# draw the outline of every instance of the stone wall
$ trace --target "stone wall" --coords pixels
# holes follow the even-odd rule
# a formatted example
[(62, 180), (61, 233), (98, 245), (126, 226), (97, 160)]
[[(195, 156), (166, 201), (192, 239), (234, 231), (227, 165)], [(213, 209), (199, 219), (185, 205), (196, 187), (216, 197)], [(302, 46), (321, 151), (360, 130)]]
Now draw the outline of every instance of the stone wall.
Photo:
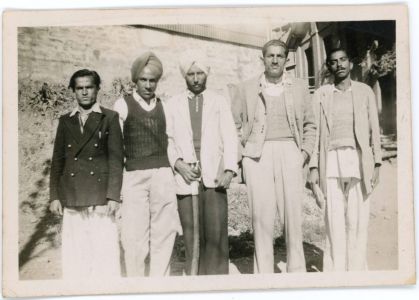
[(181, 91), (185, 88), (185, 83), (179, 72), (178, 63), (179, 57), (188, 49), (195, 49), (206, 54), (211, 65), (211, 73), (207, 83), (208, 87), (227, 95), (227, 84), (236, 83), (256, 75), (263, 70), (263, 66), (259, 58), (261, 54), (260, 50), (217, 41), (209, 40), (141, 27), (123, 26), (93, 26), (89, 27), (54, 27), (20, 28), (18, 34), (18, 60), (19, 82), (29, 81), (44, 82), (51, 84), (67, 84), (72, 73), (81, 68), (89, 68), (97, 70), (103, 80), (102, 90), (112, 89), (112, 81), (116, 78), (129, 78), (131, 64), (138, 55), (144, 51), (151, 50), (162, 60), (164, 67), (164, 73), (159, 84), (157, 92), (161, 97), (165, 98)]

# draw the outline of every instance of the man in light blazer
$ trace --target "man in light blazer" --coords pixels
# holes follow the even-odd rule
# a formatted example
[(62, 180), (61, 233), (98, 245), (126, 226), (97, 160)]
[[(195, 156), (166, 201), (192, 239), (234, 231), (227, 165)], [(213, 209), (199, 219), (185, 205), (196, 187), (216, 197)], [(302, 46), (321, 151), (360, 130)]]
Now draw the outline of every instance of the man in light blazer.
[(302, 240), (302, 228), (303, 166), (307, 163), (315, 142), (315, 123), (310, 95), (306, 84), (301, 80), (287, 76), (284, 71), (288, 50), (287, 45), (279, 40), (271, 40), (265, 44), (262, 50), (265, 72), (258, 76), (244, 82), (232, 89), (233, 113), (241, 141), (243, 158), (242, 162), (247, 189), (255, 243), (254, 268), (254, 273), (273, 273), (274, 269), (273, 240), (274, 224), (277, 211), (284, 229), (287, 247), (287, 272), (302, 272), (306, 271)]
[(192, 55), (183, 61), (180, 66), (181, 72), (186, 81), (187, 90), (174, 97), (168, 101), (173, 120), (173, 136), (178, 158), (175, 164), (175, 178), (177, 186), (178, 206), (186, 249), (186, 273), (191, 275), (193, 239), (194, 238), (192, 197), (199, 196), (199, 231), (200, 235), (199, 270), (199, 275), (222, 274), (228, 274), (229, 249), (228, 244), (228, 221), (227, 217), (228, 210), (226, 190), (237, 171), (237, 146), (238, 142), (230, 107), (225, 98), (206, 88), (206, 81), (210, 69), (203, 59)]
[(330, 51), (327, 58), (327, 65), (329, 70), (334, 77), (334, 83), (322, 86), (314, 94), (314, 101), (316, 110), (318, 136), (310, 164), (310, 180), (312, 184), (319, 184), (322, 191), (326, 198), (325, 220), (326, 226), (326, 242), (323, 267), (324, 271), (358, 271), (367, 269), (367, 240), (370, 202), (369, 197), (379, 180), (379, 168), (381, 164), (381, 155), (380, 134), (378, 116), (374, 93), (370, 87), (365, 84), (350, 80), (350, 73), (352, 66), (346, 50), (342, 48), (337, 48)]

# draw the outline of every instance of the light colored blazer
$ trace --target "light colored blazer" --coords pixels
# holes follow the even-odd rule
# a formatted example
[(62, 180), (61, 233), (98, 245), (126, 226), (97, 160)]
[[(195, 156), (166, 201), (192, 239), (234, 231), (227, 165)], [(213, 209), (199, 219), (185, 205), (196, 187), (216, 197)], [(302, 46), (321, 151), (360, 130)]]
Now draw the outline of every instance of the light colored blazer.
[[(371, 183), (375, 164), (382, 164), (382, 158), (378, 114), (374, 94), (371, 88), (367, 85), (363, 83), (355, 81), (351, 81), (351, 85), (353, 98), (354, 118), (354, 128), (356, 141), (361, 153), (361, 170), (363, 186), (363, 190), (366, 195), (372, 192)], [(332, 126), (332, 117), (334, 85), (329, 83), (315, 91), (313, 101), (314, 99), (317, 127), (316, 143), (309, 165), (310, 168), (316, 167), (319, 169), (320, 181), (320, 186), (324, 193), (326, 193), (326, 172), (327, 156), (330, 133)]]
[[(267, 130), (267, 122), (265, 112), (257, 109), (257, 105), (262, 101), (261, 96), (261, 86), (260, 81), (261, 75), (235, 86), (231, 87), (230, 92), (232, 99), (233, 114), (237, 130), (238, 130), (242, 148), (240, 150), (240, 155), (254, 158), (259, 158), (262, 152)], [(314, 146), (316, 133), (315, 120), (311, 99), (306, 83), (300, 79), (289, 77), (284, 77), (284, 92), (286, 112), (291, 131), (298, 147), (309, 155), (311, 154)]]
[[(238, 169), (237, 162), (237, 157), (238, 141), (235, 127), (230, 107), (226, 99), (210, 90), (203, 91), (203, 108), (200, 159), (201, 157), (202, 178), (204, 185), (209, 188), (216, 188), (215, 181), (220, 174), (226, 170), (230, 170), (237, 173)], [(193, 136), (188, 101), (188, 92), (186, 91), (169, 99), (167, 103), (170, 113), (174, 146), (178, 158), (182, 158), (187, 163), (193, 163), (197, 161), (196, 155), (193, 142)], [(175, 173), (175, 177), (177, 185), (177, 194), (190, 194), (191, 189), (182, 178), (180, 174)]]

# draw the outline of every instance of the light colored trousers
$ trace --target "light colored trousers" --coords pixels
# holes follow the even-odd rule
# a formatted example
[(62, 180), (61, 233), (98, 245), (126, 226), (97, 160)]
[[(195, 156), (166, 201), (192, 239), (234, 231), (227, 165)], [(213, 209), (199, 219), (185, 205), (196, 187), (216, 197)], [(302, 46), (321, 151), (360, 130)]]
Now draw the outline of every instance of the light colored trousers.
[(150, 254), (150, 276), (166, 276), (170, 274), (170, 261), (176, 235), (180, 226), (175, 189), (174, 177), (171, 168), (155, 168), (155, 169), (128, 171), (124, 172), (122, 192), (123, 200), (121, 214), (121, 239), (124, 251), (124, 255), (126, 268), (126, 273), (128, 277), (145, 275), (145, 260), (148, 254)]
[(291, 141), (265, 141), (260, 160), (244, 157), (243, 164), (248, 193), (249, 205), (252, 221), (255, 245), (254, 268), (254, 273), (274, 273), (273, 239), (275, 218), (278, 211), (281, 224), (284, 229), (287, 247), (287, 272), (306, 272), (302, 236), (302, 216), (303, 180), (303, 157), (295, 142)]
[(63, 279), (104, 278), (112, 278), (121, 276), (120, 269), (120, 255), (118, 233), (116, 224), (114, 218), (106, 215), (106, 211), (107, 205), (101, 206), (93, 206), (74, 209), (75, 208), (64, 208), (63, 216), (62, 243), (62, 259)]
[[(367, 246), (370, 205), (369, 197), (365, 196), (362, 191), (361, 184), (359, 166), (359, 155), (357, 150), (345, 149), (341, 149), (328, 152), (327, 189), (326, 212), (325, 216), (326, 232), (326, 243), (324, 253), (323, 271), (358, 271), (367, 270)], [(345, 175), (340, 177), (337, 175)]]

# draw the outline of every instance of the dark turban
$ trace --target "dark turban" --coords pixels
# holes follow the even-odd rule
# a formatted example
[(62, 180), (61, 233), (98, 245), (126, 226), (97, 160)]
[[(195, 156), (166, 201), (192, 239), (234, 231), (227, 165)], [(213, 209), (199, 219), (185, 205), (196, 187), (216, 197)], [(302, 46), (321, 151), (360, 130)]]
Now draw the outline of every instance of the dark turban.
[(159, 78), (160, 78), (163, 72), (163, 67), (161, 62), (153, 52), (148, 51), (144, 53), (135, 60), (132, 66), (131, 71), (131, 78), (134, 83), (138, 82), (138, 77), (141, 72), (146, 66), (150, 68), (155, 75)]

